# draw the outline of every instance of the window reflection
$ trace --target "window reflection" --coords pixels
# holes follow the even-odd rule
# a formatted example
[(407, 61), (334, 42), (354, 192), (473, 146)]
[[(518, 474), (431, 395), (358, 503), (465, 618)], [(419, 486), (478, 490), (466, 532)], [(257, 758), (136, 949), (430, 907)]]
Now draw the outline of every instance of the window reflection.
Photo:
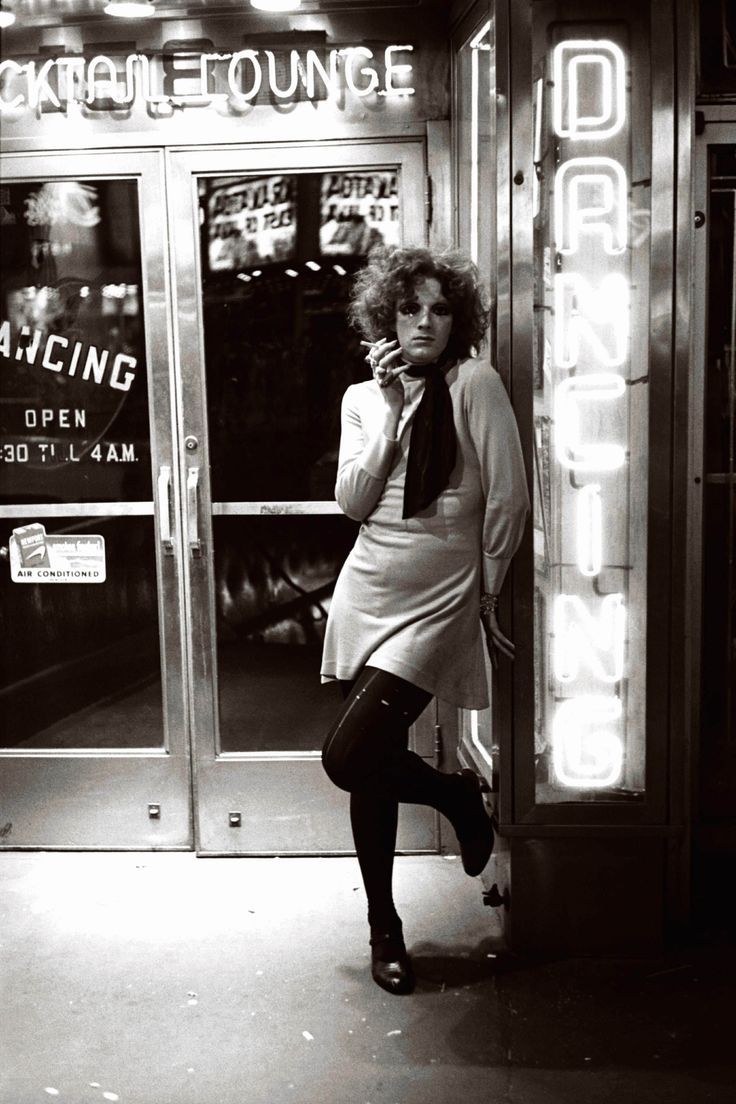
[(352, 276), (363, 263), (367, 251), (378, 243), (397, 244), (400, 224), (396, 170), (203, 179), (200, 186), (205, 343), (212, 472), (212, 493), (214, 501), (333, 500), (341, 398), (348, 385), (366, 378), (365, 355), (356, 333), (346, 325), (346, 312)]
[(340, 516), (279, 516), (284, 503), (320, 502), (328, 513), (333, 509), (342, 397), (348, 385), (368, 378), (364, 350), (346, 318), (351, 279), (373, 246), (399, 244), (400, 222), (398, 171), (390, 169), (201, 179), (200, 186), (203, 301), (212, 492), (215, 503), (257, 503), (258, 516), (214, 517), (220, 728), (221, 751), (317, 751), (340, 698), (337, 686), (320, 687), (319, 670), (324, 622), (336, 576), (355, 538), (355, 524)]
[[(21, 749), (118, 748), (160, 747), (164, 739), (153, 517), (120, 518), (82, 517), (44, 520), (47, 534), (102, 534), (106, 552), (106, 580), (103, 584), (53, 583), (20, 584), (12, 581), (6, 564), (0, 575), (0, 622), (15, 628), (0, 639), (0, 730), (2, 746)], [(34, 517), (0, 522), (0, 543), (7, 547), (12, 531), (37, 521)]]
[(457, 107), (459, 191), (464, 200), (459, 205), (459, 243), (478, 265), (484, 282), (490, 287), (493, 273), (492, 252), (495, 237), (494, 200), (495, 180), (493, 175), (495, 130), (494, 97), (496, 73), (495, 60), (495, 30), (492, 21), (487, 21), (477, 27), (460, 49), (457, 61), (457, 78), (458, 88)]
[(69, 181), (6, 183), (0, 190), (0, 220), (3, 246), (0, 262), (0, 370), (2, 393), (0, 407), (0, 455), (2, 459), (2, 499), (9, 503), (150, 500), (151, 484), (147, 387), (141, 288), (140, 240), (137, 189), (135, 181)]
[(340, 698), (336, 686), (321, 686), (319, 672), (325, 624), (335, 580), (355, 538), (355, 525), (344, 517), (301, 517), (232, 517), (215, 519), (214, 532), (218, 625), (218, 682), (220, 713), (220, 744), (223, 751), (291, 750), (296, 752), (319, 750)]
[[(492, 253), (495, 241), (494, 194), (495, 187), (494, 166), (495, 116), (494, 112), (495, 68), (495, 28), (492, 21), (484, 21), (477, 25), (461, 46), (457, 56), (456, 108), (458, 188), (461, 201), (458, 205), (458, 243), (477, 264), (484, 283), (492, 292), (494, 265)], [(493, 736), (492, 708), (479, 711), (462, 711), (461, 741), (466, 749), (488, 777), (493, 777), (496, 767), (497, 746)], [(487, 682), (492, 694), (492, 680), (489, 668)]]

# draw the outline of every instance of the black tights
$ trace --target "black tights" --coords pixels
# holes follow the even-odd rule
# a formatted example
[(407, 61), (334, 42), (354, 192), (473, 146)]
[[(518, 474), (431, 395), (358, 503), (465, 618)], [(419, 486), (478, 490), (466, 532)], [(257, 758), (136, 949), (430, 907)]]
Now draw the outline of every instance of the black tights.
[(369, 923), (375, 928), (392, 927), (398, 920), (392, 896), (392, 875), (398, 818), (398, 803), (403, 802), (432, 806), (452, 820), (458, 815), (461, 792), (457, 776), (445, 774), (434, 769), (415, 753), (408, 750), (408, 730), (431, 700), (429, 693), (398, 677), (376, 668), (366, 667), (354, 682), (341, 682), (345, 703), (325, 742), (322, 757), (324, 769), (333, 783), (351, 794), (350, 809), (352, 831), (368, 902)]

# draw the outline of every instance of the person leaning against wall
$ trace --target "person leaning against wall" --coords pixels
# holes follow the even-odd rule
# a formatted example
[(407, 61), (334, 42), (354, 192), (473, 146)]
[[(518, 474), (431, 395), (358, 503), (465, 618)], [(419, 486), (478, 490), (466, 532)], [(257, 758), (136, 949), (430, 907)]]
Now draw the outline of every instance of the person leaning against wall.
[(408, 730), (434, 696), (459, 707), (482, 710), (488, 703), (483, 641), (495, 666), (499, 653), (513, 659), (514, 647), (497, 622), (498, 595), (511, 559), (520, 542), (530, 507), (516, 421), (500, 377), (480, 352), (489, 321), (475, 266), (459, 254), (399, 248), (375, 252), (355, 281), (350, 318), (365, 336), (372, 379), (349, 387), (343, 399), (336, 497), (342, 512), (361, 523), (357, 540), (337, 580), (325, 634), (321, 679), (340, 681), (345, 702), (323, 745), (323, 766), (332, 783), (349, 792), (351, 825), (367, 898), (373, 979), (394, 995), (412, 992), (415, 981), (391, 891), (399, 802), (425, 804), (446, 815), (457, 836), (464, 868), (471, 877), (482, 873), (493, 848), (493, 829), (482, 799), (483, 779), (469, 768), (453, 773), (438, 772), (408, 748)]

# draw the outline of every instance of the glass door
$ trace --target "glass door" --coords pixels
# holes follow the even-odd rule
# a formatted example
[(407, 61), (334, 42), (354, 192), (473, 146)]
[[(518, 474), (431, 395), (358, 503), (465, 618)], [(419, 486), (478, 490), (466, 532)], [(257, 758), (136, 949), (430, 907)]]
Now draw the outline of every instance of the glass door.
[(0, 202), (3, 246), (0, 263), (0, 547), (2, 681), (0, 685), (0, 845), (11, 847), (191, 847), (190, 786), (180, 622), (182, 604), (177, 487), (173, 472), (170, 336), (164, 218), (163, 156), (157, 152), (94, 153), (4, 157)]
[(695, 351), (691, 384), (691, 473), (690, 484), (691, 540), (691, 604), (694, 641), (692, 668), (700, 703), (694, 720), (699, 734), (697, 747), (693, 849), (696, 905), (701, 915), (723, 900), (722, 880), (723, 856), (733, 849), (736, 800), (736, 767), (733, 760), (736, 741), (736, 124), (719, 121), (718, 113), (709, 111), (702, 134), (698, 136), (695, 181)]
[[(495, 223), (496, 183), (494, 172), (496, 153), (496, 42), (495, 19), (489, 17), (489, 4), (482, 4), (469, 12), (469, 21), (461, 26), (455, 51), (455, 150), (457, 169), (456, 189), (464, 201), (457, 206), (457, 235), (460, 246), (477, 264), (484, 283), (489, 287), (494, 311), (497, 298), (496, 288)], [(486, 778), (496, 799), (499, 779), (499, 755), (498, 740), (493, 731), (493, 704), (497, 714), (500, 706), (497, 700), (484, 710), (461, 710), (460, 744), (463, 761), (471, 762)], [(490, 696), (494, 694), (494, 681), (489, 660), (486, 654), (486, 675)], [(493, 326), (488, 340), (493, 340)]]
[[(193, 732), (195, 755), (198, 849), (207, 853), (334, 853), (352, 849), (345, 794), (334, 789), (322, 772), (319, 749), (341, 700), (336, 685), (320, 686), (319, 665), (324, 625), (336, 576), (357, 534), (354, 524), (340, 514), (334, 500), (341, 395), (349, 384), (368, 377), (358, 337), (345, 322), (350, 279), (374, 244), (424, 243), (424, 145), (409, 142), (290, 148), (173, 152), (170, 156), (178, 357), (182, 388), (182, 492), (185, 503)], [(419, 808), (403, 815), (399, 844), (404, 851), (436, 849), (435, 814)], [(415, 726), (415, 748), (430, 758), (434, 756), (433, 728), (429, 722)]]

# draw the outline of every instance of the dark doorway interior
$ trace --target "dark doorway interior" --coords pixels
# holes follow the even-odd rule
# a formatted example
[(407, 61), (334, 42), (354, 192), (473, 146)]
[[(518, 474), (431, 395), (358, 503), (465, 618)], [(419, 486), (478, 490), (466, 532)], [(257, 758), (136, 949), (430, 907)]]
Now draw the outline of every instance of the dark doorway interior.
[(700, 738), (694, 829), (694, 909), (698, 925), (736, 935), (736, 690), (736, 573), (733, 566), (736, 547), (736, 401), (736, 144), (709, 147), (709, 173), (707, 340), (705, 417), (702, 658)]

